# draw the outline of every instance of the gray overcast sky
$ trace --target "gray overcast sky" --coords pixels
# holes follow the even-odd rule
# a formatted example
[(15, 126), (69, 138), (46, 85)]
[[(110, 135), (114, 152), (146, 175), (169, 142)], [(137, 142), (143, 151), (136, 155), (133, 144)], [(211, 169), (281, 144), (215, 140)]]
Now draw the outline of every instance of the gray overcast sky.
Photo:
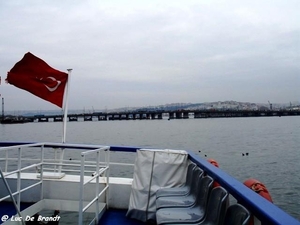
[(68, 68), (73, 68), (70, 84), (69, 101), (69, 109), (97, 109), (156, 105), (179, 102), (191, 103), (231, 100), (261, 103), (286, 103), (300, 101), (300, 0), (225, 0), (145, 1), (141, 0), (131, 1), (104, 0), (100, 1), (58, 0), (18, 0), (6, 1), (0, 0), (0, 74), (2, 81), (0, 92), (5, 101), (5, 110), (28, 110), (60, 109), (58, 107), (11, 85), (4, 82), (8, 71), (22, 58), (25, 53), (30, 52), (46, 61), (49, 65), (64, 72)]

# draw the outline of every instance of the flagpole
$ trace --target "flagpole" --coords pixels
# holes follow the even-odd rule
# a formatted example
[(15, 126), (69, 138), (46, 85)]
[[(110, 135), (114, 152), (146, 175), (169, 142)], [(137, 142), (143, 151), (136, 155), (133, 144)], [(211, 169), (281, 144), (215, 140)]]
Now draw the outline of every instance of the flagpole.
[[(72, 70), (73, 69), (67, 69), (68, 73), (68, 77), (65, 89), (63, 107), (64, 114), (63, 123), (63, 128), (62, 143), (65, 143), (66, 141), (66, 133), (67, 119), (68, 103), (68, 99), (69, 87), (70, 77)], [(64, 150), (62, 147), (60, 157), (60, 163), (62, 164), (64, 156)], [(59, 166), (58, 171), (60, 174), (63, 166)]]
[(65, 90), (64, 101), (64, 107), (63, 112), (64, 110), (63, 126), (63, 130), (62, 143), (65, 143), (66, 141), (66, 133), (67, 119), (68, 103), (68, 97), (69, 87), (70, 77), (72, 70), (73, 69), (67, 69), (68, 73), (68, 77), (66, 86)]

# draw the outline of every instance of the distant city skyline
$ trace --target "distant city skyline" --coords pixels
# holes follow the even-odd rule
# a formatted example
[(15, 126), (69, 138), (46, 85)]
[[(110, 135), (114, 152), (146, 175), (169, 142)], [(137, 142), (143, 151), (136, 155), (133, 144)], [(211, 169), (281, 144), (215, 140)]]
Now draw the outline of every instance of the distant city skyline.
[[(179, 109), (195, 110), (197, 109), (201, 110), (202, 109), (218, 109), (222, 110), (226, 109), (251, 110), (267, 110), (272, 108), (276, 110), (281, 109), (287, 109), (300, 110), (300, 103), (298, 102), (284, 104), (272, 103), (255, 103), (247, 102), (225, 101), (224, 102), (218, 101), (213, 102), (197, 103), (170, 103), (162, 105), (143, 106), (129, 107), (123, 107), (110, 109), (106, 108), (93, 108), (73, 109), (69, 109), (68, 114), (76, 113), (74, 114), (81, 113), (114, 112), (118, 112), (142, 110), (169, 110), (178, 108)], [(61, 114), (63, 110), (44, 110), (40, 109), (38, 110), (34, 109), (28, 110), (24, 110), (18, 109), (20, 110), (5, 110), (5, 115), (32, 115), (39, 114), (52, 115)]]
[(14, 1), (0, 1), (0, 53), (0, 74), (1, 78), (0, 93), (5, 99), (5, 110), (59, 110), (58, 107), (14, 86), (5, 83), (6, 74), (28, 51), (44, 60), (55, 69), (66, 72), (68, 68), (72, 68), (69, 95), (69, 109), (109, 109), (153, 105), (161, 105), (174, 102), (208, 102), (232, 100), (242, 102), (267, 103), (288, 103), (300, 101), (300, 42), (299, 38), (300, 26), (300, 0), (272, 0), (258, 1), (223, 0), (151, 1), (125, 0), (81, 1), (75, 0), (56, 1), (16, 0)]

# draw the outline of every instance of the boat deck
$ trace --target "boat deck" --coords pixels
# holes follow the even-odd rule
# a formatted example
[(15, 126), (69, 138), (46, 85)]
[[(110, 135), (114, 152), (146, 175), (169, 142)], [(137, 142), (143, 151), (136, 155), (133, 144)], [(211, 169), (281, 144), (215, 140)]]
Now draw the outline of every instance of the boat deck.
[[(8, 215), (6, 216), (10, 217), (17, 214), (16, 210), (12, 202), (0, 202), (0, 215), (1, 217), (5, 215)], [(20, 207), (20, 209), (21, 211), (32, 205), (32, 203), (22, 203)], [(4, 223), (3, 222), (0, 218), (0, 224)]]
[[(127, 210), (115, 209), (108, 209), (99, 221), (98, 225), (121, 225), (119, 224), (126, 225), (143, 225), (146, 224), (142, 222), (137, 220), (126, 217)], [(10, 202), (0, 202), (0, 215), (7, 215), (10, 217), (17, 214), (13, 204)], [(31, 203), (22, 203), (21, 206), (21, 210), (23, 210), (32, 205)], [(0, 225), (2, 223), (1, 219), (0, 221)], [(64, 224), (62, 223), (63, 224), (59, 223), (62, 225)]]
[[(114, 162), (110, 161), (110, 151), (129, 152), (153, 151), (164, 151), (159, 149), (142, 149), (134, 147), (125, 147), (69, 144), (51, 143), (32, 143), (16, 144), (0, 142), (0, 158), (4, 163), (4, 175), (1, 168), (0, 190), (13, 190), (17, 199), (22, 202), (35, 201), (37, 204), (21, 204), (22, 217), (30, 218), (37, 213), (47, 219), (53, 215), (53, 210), (60, 210), (59, 224), (87, 224), (86, 222), (95, 222), (95, 214), (103, 215), (98, 224), (108, 225), (117, 224), (125, 224), (141, 225), (146, 223), (126, 217), (127, 210), (117, 210), (113, 208), (127, 208), (130, 201), (131, 193), (134, 189), (133, 178), (123, 178), (110, 176), (109, 166), (133, 166), (133, 164)], [(243, 205), (261, 221), (265, 224), (278, 224), (300, 225), (299, 221), (283, 211), (278, 207), (265, 199), (220, 169), (214, 166), (205, 159), (200, 158), (195, 152), (188, 151), (188, 162), (193, 163), (224, 188), (233, 199)], [(13, 204), (2, 201), (10, 198), (5, 191), (0, 191), (0, 220), (0, 224), (9, 217), (16, 214)], [(55, 156), (56, 151), (62, 154), (60, 149), (69, 150), (80, 155), (81, 160), (66, 160), (61, 156)], [(34, 155), (38, 150), (41, 158), (31, 159), (31, 151), (34, 147)], [(56, 175), (67, 173), (64, 177), (49, 176), (49, 172)], [(16, 224), (16, 220), (12, 218), (6, 224)], [(110, 209), (103, 214), (102, 209), (108, 205)], [(100, 201), (99, 207), (93, 207), (96, 201)], [(163, 174), (159, 170), (156, 174)], [(157, 219), (157, 223), (163, 223)], [(146, 180), (147, 185), (151, 183)], [(168, 155), (171, 150), (167, 150)], [(49, 151), (49, 155), (44, 152)], [(100, 152), (102, 156), (100, 162)], [(138, 204), (137, 209), (141, 208)]]

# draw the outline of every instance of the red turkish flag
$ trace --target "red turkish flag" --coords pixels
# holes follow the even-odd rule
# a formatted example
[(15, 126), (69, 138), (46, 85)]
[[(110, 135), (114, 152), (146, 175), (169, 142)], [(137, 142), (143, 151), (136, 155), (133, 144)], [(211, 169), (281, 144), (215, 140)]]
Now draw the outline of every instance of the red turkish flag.
[(17, 62), (14, 66), (8, 73), (7, 78), (7, 82), (17, 87), (25, 90), (37, 96), (58, 106), (62, 108), (65, 87), (68, 79), (68, 74), (64, 72), (59, 71), (49, 66), (46, 62), (39, 58), (28, 52), (24, 56), (21, 61)]

